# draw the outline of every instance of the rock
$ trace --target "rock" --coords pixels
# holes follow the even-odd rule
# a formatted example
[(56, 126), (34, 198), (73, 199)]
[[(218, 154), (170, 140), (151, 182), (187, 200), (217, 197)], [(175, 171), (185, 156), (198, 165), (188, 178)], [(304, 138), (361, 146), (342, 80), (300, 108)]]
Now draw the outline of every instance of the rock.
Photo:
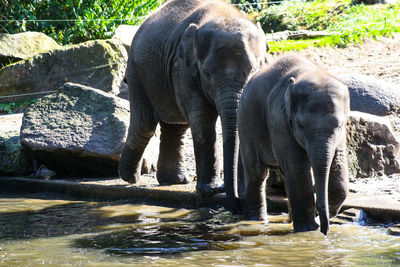
[(400, 145), (399, 141), (394, 134), (391, 128), (390, 122), (388, 118), (376, 116), (365, 113), (352, 111), (350, 114), (350, 118), (347, 127), (348, 156), (349, 170), (352, 177), (356, 178), (376, 176), (382, 174), (388, 175), (400, 172), (400, 164), (398, 160), (400, 155)]
[(4, 176), (8, 176), (23, 175), (29, 174), (33, 171), (33, 167), (32, 162), (30, 158), (21, 145), (19, 135), (21, 125), (22, 121), (22, 114), (18, 114), (14, 115), (8, 115), (0, 116), (0, 126), (1, 124), (0, 133), (0, 175)]
[(53, 39), (49, 37), (42, 33), (36, 32), (23, 32), (25, 33), (12, 34), (0, 33), (0, 68), (9, 64), (22, 60), (30, 58), (39, 53), (43, 53), (60, 47)]
[(21, 129), (21, 143), (33, 157), (41, 164), (54, 171), (59, 175), (94, 176), (117, 176), (117, 168), (121, 150), (126, 138), (129, 121), (129, 102), (100, 90), (77, 84), (67, 83), (61, 87), (57, 93), (41, 98), (25, 112)]
[(394, 225), (388, 229), (388, 233), (389, 235), (400, 236), (400, 224), (396, 224), (398, 225)]
[(39, 178), (46, 179), (46, 180), (57, 177), (56, 176), (56, 172), (53, 171), (47, 168), (46, 166), (42, 165), (38, 169), (33, 176)]
[[(103, 40), (89, 41), (81, 44), (64, 47), (44, 53), (36, 55), (30, 59), (22, 61), (6, 67), (0, 70), (0, 96), (7, 96), (11, 95), (37, 93), (28, 98), (36, 98), (45, 94), (49, 91), (54, 91), (54, 88), (58, 88), (67, 82), (72, 82), (93, 87), (111, 93), (118, 94), (125, 72), (127, 57), (127, 52), (119, 40), (112, 39), (110, 40)], [(6, 100), (12, 102), (18, 100), (23, 97), (12, 97)]]
[(125, 25), (119, 25), (115, 31), (113, 38), (119, 39), (122, 43), (128, 52), (129, 52), (132, 41), (136, 33), (139, 28), (139, 26)]
[(380, 116), (383, 116), (391, 114), (400, 114), (400, 85), (393, 84), (370, 76), (356, 74), (358, 75), (342, 75), (337, 77), (341, 80), (348, 86), (350, 94), (350, 103), (352, 111), (358, 111), (372, 114)]

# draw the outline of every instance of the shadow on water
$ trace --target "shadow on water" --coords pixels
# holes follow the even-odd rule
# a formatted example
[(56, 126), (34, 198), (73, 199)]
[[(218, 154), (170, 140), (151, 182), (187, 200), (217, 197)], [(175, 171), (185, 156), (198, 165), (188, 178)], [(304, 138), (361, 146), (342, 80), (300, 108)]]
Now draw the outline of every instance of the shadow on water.
[[(0, 194), (0, 198), (4, 200), (22, 199), (23, 204), (13, 208), (7, 206), (7, 201), (3, 202), (2, 207), (0, 207), (0, 240), (7, 240), (30, 239), (48, 237), (55, 237), (87, 233), (98, 232), (102, 226), (117, 224), (129, 224), (141, 222), (141, 216), (140, 212), (127, 212), (111, 216), (108, 214), (113, 210), (113, 206), (132, 205), (132, 200), (107, 202), (78, 201), (68, 196), (60, 194), (38, 193), (40, 194), (29, 194), (25, 200), (23, 195)], [(159, 211), (160, 215), (165, 211)], [(45, 203), (50, 200), (49, 204)]]
[(198, 212), (194, 212), (178, 220), (174, 219), (162, 219), (154, 223), (138, 225), (129, 229), (116, 231), (99, 235), (92, 237), (91, 236), (78, 239), (74, 242), (75, 247), (103, 249), (108, 254), (121, 256), (144, 255), (160, 255), (177, 254), (192, 251), (210, 250), (217, 251), (226, 249), (219, 246), (219, 242), (230, 242), (240, 240), (240, 235), (235, 233), (227, 234), (227, 224), (236, 222), (237, 218), (233, 217), (222, 212), (214, 211), (208, 209)]

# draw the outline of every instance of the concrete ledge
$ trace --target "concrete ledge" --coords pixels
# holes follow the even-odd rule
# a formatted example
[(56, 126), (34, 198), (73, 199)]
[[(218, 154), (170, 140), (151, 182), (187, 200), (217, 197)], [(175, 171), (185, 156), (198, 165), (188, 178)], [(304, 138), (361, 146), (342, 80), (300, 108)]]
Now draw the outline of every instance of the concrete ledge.
[[(218, 194), (211, 197), (203, 197), (195, 192), (195, 182), (185, 185), (163, 186), (159, 186), (149, 177), (141, 179), (140, 183), (136, 185), (131, 185), (117, 178), (113, 178), (105, 180), (84, 179), (74, 180), (68, 180), (60, 179), (48, 180), (19, 177), (0, 177), (0, 191), (7, 192), (30, 192), (49, 191), (68, 194), (80, 197), (109, 200), (126, 199), (131, 198), (154, 201), (164, 205), (190, 208), (226, 206), (226, 199), (225, 194)], [(366, 195), (351, 193), (343, 206), (343, 209), (356, 208), (365, 210), (368, 215), (379, 222), (394, 222), (398, 223), (400, 220), (400, 202), (381, 196), (377, 196), (369, 197)], [(268, 212), (287, 212), (287, 198), (277, 192), (268, 192), (267, 200), (268, 206)]]

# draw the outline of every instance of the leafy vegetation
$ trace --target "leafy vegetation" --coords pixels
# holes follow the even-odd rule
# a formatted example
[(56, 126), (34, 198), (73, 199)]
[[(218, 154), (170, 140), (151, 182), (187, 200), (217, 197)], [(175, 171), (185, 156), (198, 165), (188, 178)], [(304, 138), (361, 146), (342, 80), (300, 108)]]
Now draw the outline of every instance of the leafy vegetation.
[(160, 0), (54, 0), (23, 0), (19, 1), (11, 0), (0, 0), (0, 32), (15, 33), (29, 31), (38, 31), (46, 34), (62, 44), (78, 43), (86, 40), (110, 38), (117, 27), (121, 24), (126, 24), (137, 25), (143, 22), (145, 16), (159, 5)]
[(0, 114), (12, 114), (17, 112), (28, 107), (37, 101), (38, 100), (30, 100), (25, 99), (15, 102), (4, 102), (0, 103)]
[(353, 5), (351, 0), (314, 0), (316, 1), (304, 2), (283, 1), (281, 4), (271, 6), (253, 15), (256, 21), (260, 22), (265, 32), (268, 33), (287, 30), (295, 31), (300, 30), (325, 30), (334, 34), (331, 36), (313, 39), (293, 41), (293, 40), (274, 42), (269, 43), (272, 52), (279, 52), (291, 50), (300, 50), (312, 46), (331, 46), (344, 47), (349, 44), (362, 43), (363, 39), (367, 37), (376, 39), (379, 36), (388, 36), (395, 32), (400, 32), (400, 0), (393, 4), (387, 4), (367, 5), (361, 4)]

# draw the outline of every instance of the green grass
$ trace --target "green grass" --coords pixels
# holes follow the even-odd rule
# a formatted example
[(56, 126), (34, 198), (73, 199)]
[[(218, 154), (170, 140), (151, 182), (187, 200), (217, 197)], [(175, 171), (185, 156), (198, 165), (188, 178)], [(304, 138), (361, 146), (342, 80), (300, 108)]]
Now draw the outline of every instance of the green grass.
[(16, 102), (4, 102), (0, 103), (0, 115), (5, 113), (6, 114), (13, 114), (17, 112), (20, 110), (28, 107), (37, 101), (38, 100), (28, 100), (24, 99)]
[(376, 39), (379, 36), (389, 36), (394, 33), (400, 32), (400, 0), (393, 4), (363, 5), (365, 4), (352, 5), (350, 0), (341, 0), (337, 1), (327, 0), (318, 0), (309, 2), (290, 2), (286, 1), (279, 5), (271, 6), (259, 13), (252, 15), (262, 26), (266, 33), (288, 30), (325, 30), (335, 34), (332, 36), (306, 40), (270, 42), (269, 44), (271, 52), (279, 52), (295, 50), (301, 50), (313, 46), (322, 46), (345, 47), (351, 44), (358, 44), (362, 43), (364, 38), (372, 38)]

